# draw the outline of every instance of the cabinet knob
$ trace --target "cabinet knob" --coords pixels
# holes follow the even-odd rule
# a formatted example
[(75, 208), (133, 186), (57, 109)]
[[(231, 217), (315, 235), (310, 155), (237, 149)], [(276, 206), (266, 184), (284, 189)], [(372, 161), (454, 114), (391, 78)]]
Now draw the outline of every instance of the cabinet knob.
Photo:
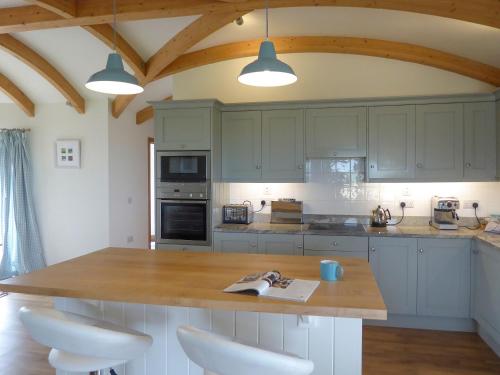
[(417, 163), (417, 168), (423, 168), (423, 164), (421, 163)]
[(421, 252), (421, 255), (424, 251), (422, 248), (418, 250), (420, 254)]
[(373, 246), (371, 249), (372, 252), (375, 252), (376, 250)]
[(472, 252), (472, 253), (477, 255), (478, 253), (479, 255), (479, 251), (476, 249), (475, 248)]
[(301, 244), (297, 245), (297, 248), (301, 249), (302, 247), (303, 249), (303, 245), (299, 245)]
[(298, 169), (300, 170), (303, 169), (303, 165), (298, 165), (297, 168)]
[(333, 243), (332, 241), (332, 246), (337, 246), (338, 244), (335, 240)]
[(261, 169), (261, 166), (260, 165), (256, 165), (256, 169)]
[(337, 156), (337, 152), (333, 152), (333, 155), (334, 157)]
[(471, 168), (472, 166), (473, 165), (469, 162), (468, 161), (465, 165), (466, 168)]
[(371, 169), (374, 169), (375, 167), (374, 163), (373, 165), (372, 163), (370, 166)]

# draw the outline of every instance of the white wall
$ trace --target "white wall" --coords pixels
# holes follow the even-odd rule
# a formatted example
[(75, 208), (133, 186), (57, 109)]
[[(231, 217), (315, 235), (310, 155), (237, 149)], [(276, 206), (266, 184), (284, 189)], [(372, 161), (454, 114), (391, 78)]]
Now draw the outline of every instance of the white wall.
[[(108, 193), (109, 175), (107, 146), (108, 140), (108, 102), (104, 101), (88, 101), (86, 114), (80, 115), (72, 108), (64, 104), (38, 104), (36, 108), (36, 117), (30, 119), (13, 104), (0, 104), (0, 128), (31, 128), (32, 162), (33, 162), (35, 203), (46, 259), (50, 265), (107, 246), (109, 242), (109, 220)], [(81, 139), (81, 169), (67, 169), (55, 168), (55, 140), (67, 138)]]
[(147, 248), (148, 244), (147, 238), (149, 233), (148, 222), (148, 137), (154, 137), (154, 130), (153, 119), (139, 126), (135, 125), (135, 112), (127, 109), (118, 120), (109, 115), (109, 172), (110, 184), (109, 199), (110, 221), (110, 246)]
[(337, 54), (304, 53), (279, 55), (281, 59), (292, 66), (298, 77), (298, 81), (294, 85), (278, 88), (259, 88), (244, 86), (237, 81), (237, 77), (243, 67), (254, 58), (237, 59), (213, 64), (193, 69), (174, 75), (173, 83), (174, 89), (173, 95), (176, 100), (189, 99), (215, 98), (227, 103), (291, 100), (305, 100), (374, 97), (425, 95), (493, 92), (494, 86), (457, 74), (422, 65), (375, 57)]

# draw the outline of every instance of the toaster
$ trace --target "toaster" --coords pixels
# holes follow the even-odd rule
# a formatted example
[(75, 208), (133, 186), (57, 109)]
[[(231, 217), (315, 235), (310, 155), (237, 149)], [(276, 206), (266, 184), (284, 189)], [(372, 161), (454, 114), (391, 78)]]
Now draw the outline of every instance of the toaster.
[(249, 224), (253, 222), (254, 215), (253, 206), (246, 204), (232, 204), (228, 205), (223, 205), (223, 223), (232, 224)]

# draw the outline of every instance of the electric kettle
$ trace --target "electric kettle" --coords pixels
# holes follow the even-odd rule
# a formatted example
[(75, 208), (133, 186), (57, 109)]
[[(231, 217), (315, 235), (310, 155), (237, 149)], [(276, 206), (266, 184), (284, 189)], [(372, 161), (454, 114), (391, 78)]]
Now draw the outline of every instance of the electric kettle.
[(374, 227), (385, 227), (387, 226), (387, 222), (392, 218), (389, 209), (383, 209), (379, 204), (376, 209), (372, 211), (371, 226)]

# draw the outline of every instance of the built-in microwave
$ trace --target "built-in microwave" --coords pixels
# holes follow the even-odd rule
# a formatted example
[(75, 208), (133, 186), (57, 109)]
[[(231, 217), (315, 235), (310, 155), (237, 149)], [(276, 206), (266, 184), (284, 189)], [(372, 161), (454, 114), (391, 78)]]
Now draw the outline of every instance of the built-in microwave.
[(156, 187), (166, 187), (168, 184), (205, 183), (210, 183), (210, 152), (204, 151), (157, 151), (156, 156)]
[(157, 219), (156, 228), (156, 242), (160, 244), (199, 245), (211, 245), (211, 239), (210, 204), (210, 200), (185, 200), (163, 199), (157, 199), (156, 214)]

